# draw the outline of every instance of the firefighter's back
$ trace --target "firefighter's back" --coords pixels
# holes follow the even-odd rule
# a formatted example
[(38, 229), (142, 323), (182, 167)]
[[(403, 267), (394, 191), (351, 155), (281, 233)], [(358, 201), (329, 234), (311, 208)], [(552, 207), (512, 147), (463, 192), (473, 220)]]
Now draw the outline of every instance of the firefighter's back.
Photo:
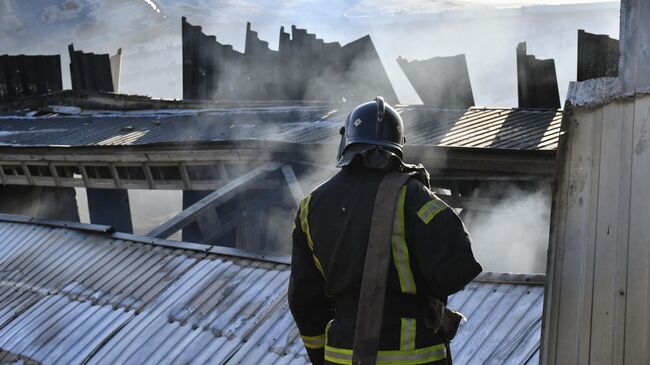
[[(351, 358), (351, 351), (354, 335), (362, 276), (376, 193), (385, 171), (358, 166), (346, 168), (309, 194), (309, 227), (314, 253), (323, 268), (326, 295), (333, 298), (336, 310), (335, 317), (326, 330), (327, 340), (324, 358), (330, 362), (347, 363)], [(388, 273), (386, 299), (378, 360), (394, 358), (397, 362), (401, 355), (406, 360), (415, 357), (425, 363), (444, 357), (445, 348), (442, 340), (435, 337), (424, 323), (429, 315), (426, 300), (427, 294), (431, 295), (417, 272), (412, 270), (406, 231), (402, 234), (402, 242), (393, 242), (391, 262)], [(404, 188), (404, 193), (423, 187), (419, 181), (411, 179)], [(401, 209), (402, 220), (407, 199), (402, 195), (402, 206), (397, 202), (396, 209)], [(403, 231), (408, 224), (402, 221)], [(418, 285), (422, 289), (417, 292)]]

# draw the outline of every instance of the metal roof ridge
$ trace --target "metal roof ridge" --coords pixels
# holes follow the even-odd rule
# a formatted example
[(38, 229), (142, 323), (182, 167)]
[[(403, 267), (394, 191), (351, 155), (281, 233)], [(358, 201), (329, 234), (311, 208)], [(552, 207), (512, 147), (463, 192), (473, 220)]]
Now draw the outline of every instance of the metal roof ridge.
[(553, 111), (562, 113), (564, 109), (560, 108), (559, 109), (553, 108), (531, 108), (511, 107), (489, 106), (472, 106), (466, 110), (502, 110), (525, 111), (541, 111), (548, 112)]
[(468, 108), (442, 108), (432, 107), (425, 104), (397, 104), (396, 107), (399, 108), (409, 110), (421, 109), (448, 112), (476, 111), (498, 110), (507, 111), (526, 111), (535, 112), (533, 111), (548, 112), (553, 111), (562, 113), (564, 109), (560, 108), (559, 109), (553, 108), (525, 108), (506, 106), (471, 106)]
[(113, 227), (104, 225), (92, 224), (58, 220), (40, 219), (26, 215), (6, 214), (0, 213), (0, 222), (19, 223), (71, 229), (81, 231), (86, 231), (105, 235), (111, 238), (175, 249), (189, 250), (206, 253), (241, 258), (246, 258), (275, 263), (288, 265), (290, 262), (290, 255), (286, 255), (263, 252), (254, 252), (240, 249), (201, 243), (196, 243), (155, 238), (141, 235), (119, 232), (115, 232)]
[[(155, 238), (141, 235), (119, 232), (115, 232), (112, 226), (58, 220), (40, 219), (25, 215), (7, 214), (0, 213), (0, 222), (21, 223), (71, 229), (102, 234), (115, 239), (131, 241), (174, 249), (191, 250), (211, 254), (236, 257), (289, 265), (292, 256), (267, 252), (254, 252), (236, 248), (206, 244)], [(544, 285), (546, 274), (541, 274), (498, 272), (482, 272), (472, 281), (486, 283), (523, 284), (534, 285)]]

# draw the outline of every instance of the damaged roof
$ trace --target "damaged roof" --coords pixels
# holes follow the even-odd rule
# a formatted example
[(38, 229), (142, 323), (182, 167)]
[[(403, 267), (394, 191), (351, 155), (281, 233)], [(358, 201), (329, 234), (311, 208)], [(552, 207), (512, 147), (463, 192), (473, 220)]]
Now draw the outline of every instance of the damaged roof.
[[(289, 257), (257, 254), (216, 246), (154, 239), (114, 232), (107, 226), (37, 220), (31, 217), (2, 215), (0, 221), (0, 363), (15, 362), (51, 364), (112, 363), (211, 363), (308, 364), (307, 358), (287, 306), (286, 298), (289, 274)], [(543, 298), (543, 275), (484, 274), (450, 299), (450, 307), (461, 310), (470, 319), (461, 328), (451, 347), (457, 363), (538, 363)]]
[[(171, 143), (189, 143), (244, 140), (257, 140), (299, 143), (326, 143), (337, 144), (340, 137), (339, 130), (350, 109), (322, 106), (284, 106), (227, 108), (215, 110), (183, 110), (120, 112), (96, 112), (92, 114), (68, 115), (54, 114), (38, 117), (23, 115), (0, 115), (0, 145), (40, 147), (51, 146), (145, 145)], [(398, 108), (405, 122), (407, 139), (407, 145), (420, 146), (461, 147), (519, 150), (556, 150), (562, 115), (562, 110), (547, 109), (473, 108), (465, 110), (449, 110), (428, 108), (423, 106), (402, 106)]]

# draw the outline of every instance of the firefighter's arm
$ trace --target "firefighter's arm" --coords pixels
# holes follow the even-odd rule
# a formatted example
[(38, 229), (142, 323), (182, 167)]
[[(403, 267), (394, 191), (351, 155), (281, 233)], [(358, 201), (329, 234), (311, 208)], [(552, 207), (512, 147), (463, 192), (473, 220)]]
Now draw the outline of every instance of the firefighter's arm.
[(325, 328), (327, 324), (333, 317), (333, 301), (325, 295), (325, 284), (323, 275), (316, 265), (314, 256), (307, 240), (306, 234), (302, 230), (298, 215), (293, 233), (292, 263), (288, 297), (290, 309), (296, 323), (306, 350), (312, 363), (316, 365), (324, 363)]
[(428, 189), (420, 184), (410, 184), (412, 188), (409, 192), (408, 216), (411, 223), (410, 231), (412, 235), (415, 252), (415, 259), (419, 271), (428, 283), (430, 288), (436, 296), (445, 297), (459, 291), (482, 271), (480, 264), (476, 262), (471, 247), (471, 239), (458, 215)]

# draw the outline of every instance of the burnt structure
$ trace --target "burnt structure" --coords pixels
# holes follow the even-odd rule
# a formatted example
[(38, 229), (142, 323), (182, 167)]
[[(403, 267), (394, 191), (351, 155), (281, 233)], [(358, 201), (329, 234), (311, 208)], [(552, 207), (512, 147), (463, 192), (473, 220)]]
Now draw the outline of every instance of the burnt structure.
[(128, 191), (125, 189), (97, 189), (87, 188), (86, 192), (88, 204), (90, 222), (94, 224), (100, 224), (113, 226), (116, 231), (128, 233), (133, 233), (133, 228)]
[(39, 55), (35, 56), (19, 55), (0, 55), (0, 99), (48, 94), (62, 90), (61, 62), (59, 55)]
[(409, 61), (401, 57), (396, 60), (425, 105), (436, 108), (461, 109), (466, 109), (475, 105), (465, 55), (460, 55), (445, 57), (436, 57), (421, 61), (417, 60)]
[[(140, 203), (129, 200), (128, 190), (175, 190), (182, 194), (182, 211), (173, 217), (159, 216), (147, 235), (161, 240), (180, 235), (184, 241), (269, 252), (291, 252), (288, 240), (295, 212), (305, 194), (335, 172), (333, 161), (340, 139), (339, 128), (349, 111), (347, 106), (318, 103), (199, 103), (187, 101), (153, 101), (145, 98), (105, 93), (99, 98), (89, 93), (77, 98), (86, 110), (114, 110), (112, 114), (50, 115), (26, 119), (19, 114), (4, 116), (0, 122), (0, 185), (64, 190), (74, 195), (74, 188), (86, 188), (91, 223), (112, 226), (119, 232), (143, 231), (137, 211)], [(556, 110), (497, 109), (491, 108), (449, 109), (402, 105), (400, 109), (409, 138), (404, 160), (422, 162), (431, 172), (432, 185), (450, 191), (439, 196), (452, 206), (468, 212), (488, 212), (501, 204), (501, 197), (474, 194), (478, 186), (493, 186), (507, 181), (530, 189), (547, 184), (553, 177), (555, 153), (562, 112)], [(6, 208), (20, 199), (9, 194), (1, 196), (0, 213), (10, 212), (42, 217), (41, 213)], [(69, 100), (59, 94), (40, 98), (43, 106), (56, 105)], [(123, 110), (162, 109), (154, 114), (116, 112), (118, 106)], [(60, 200), (57, 205), (76, 212), (73, 198), (69, 203)], [(62, 219), (63, 215), (46, 215), (53, 219)], [(180, 113), (172, 110), (193, 108)]]
[(517, 70), (519, 108), (551, 108), (555, 109), (560, 108), (560, 100), (556, 73), (555, 64), (553, 59), (541, 60), (532, 55), (527, 55), (526, 42), (518, 43), (517, 50)]
[(596, 78), (605, 77), (618, 77), (618, 71), (620, 54), (619, 47), (619, 41), (606, 35), (599, 35), (586, 32), (583, 30), (578, 30), (578, 54), (577, 81), (583, 81)]
[[(75, 50), (72, 43), (68, 47), (70, 58), (70, 71), (72, 83), (72, 89), (78, 91), (92, 91), (115, 92), (113, 69), (115, 68), (119, 74), (119, 65), (113, 66), (111, 61), (115, 62), (119, 62), (120, 58), (113, 58), (106, 54), (83, 53), (83, 51)], [(119, 50), (117, 56), (121, 56), (121, 50)]]
[(113, 87), (113, 91), (118, 94), (120, 90), (119, 86), (120, 82), (121, 62), (122, 54), (122, 49), (118, 47), (117, 54), (110, 56), (110, 64), (112, 77)]
[(190, 25), (183, 16), (182, 21), (183, 55), (183, 98), (209, 100), (284, 100), (359, 101), (373, 98), (378, 94), (384, 96), (391, 103), (397, 103), (397, 97), (369, 35), (342, 46), (337, 42), (327, 43), (303, 29), (292, 26), (290, 35), (281, 27), (278, 51), (271, 50), (267, 42), (260, 40), (257, 33), (247, 24), (244, 53), (238, 52), (230, 45), (221, 44), (215, 37), (202, 34), (201, 27)]
[(0, 185), (0, 213), (26, 215), (48, 219), (78, 222), (79, 218), (78, 209), (74, 189), (46, 186), (4, 185)]

